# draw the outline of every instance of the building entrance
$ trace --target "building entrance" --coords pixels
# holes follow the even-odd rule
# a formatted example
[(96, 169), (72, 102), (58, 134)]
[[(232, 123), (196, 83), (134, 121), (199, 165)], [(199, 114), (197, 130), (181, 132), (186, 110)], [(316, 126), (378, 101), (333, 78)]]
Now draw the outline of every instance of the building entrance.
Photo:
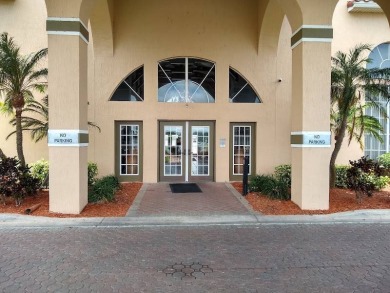
[(159, 180), (167, 182), (189, 182), (210, 181), (214, 180), (214, 121), (160, 121), (159, 126)]

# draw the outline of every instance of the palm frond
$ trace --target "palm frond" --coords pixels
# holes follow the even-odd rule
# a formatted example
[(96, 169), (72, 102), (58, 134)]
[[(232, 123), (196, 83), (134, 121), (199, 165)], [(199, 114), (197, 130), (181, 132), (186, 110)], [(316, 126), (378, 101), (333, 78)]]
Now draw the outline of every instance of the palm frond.
[[(390, 81), (390, 69), (367, 68), (372, 61), (368, 56), (367, 52), (371, 52), (371, 45), (365, 44), (359, 44), (346, 53), (339, 51), (332, 57), (331, 86), (331, 128), (336, 136), (336, 140), (344, 140), (338, 135), (346, 133), (348, 138), (348, 145), (353, 140), (357, 140), (362, 147), (364, 133), (371, 134), (381, 142), (381, 133), (383, 129), (378, 119), (365, 114), (367, 109), (372, 108), (379, 112), (382, 117), (387, 118), (386, 110), (384, 109), (382, 100), (390, 101), (390, 95), (389, 91)], [(377, 99), (381, 96), (381, 100)]]

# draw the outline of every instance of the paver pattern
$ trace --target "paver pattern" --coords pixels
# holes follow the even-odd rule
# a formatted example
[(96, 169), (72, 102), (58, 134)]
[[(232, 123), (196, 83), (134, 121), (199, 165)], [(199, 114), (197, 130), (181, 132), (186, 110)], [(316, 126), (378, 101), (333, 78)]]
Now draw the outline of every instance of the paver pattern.
[(183, 215), (194, 215), (198, 216), (211, 215), (220, 215), (247, 214), (249, 213), (242, 203), (234, 196), (232, 192), (225, 183), (204, 182), (198, 184), (203, 193), (172, 193), (168, 183), (161, 183), (149, 184), (138, 207), (127, 215), (132, 216), (161, 216), (174, 215), (178, 216)]
[[(335, 225), (268, 225), (246, 226), (207, 226), (92, 228), (60, 228), (0, 229), (0, 292), (213, 292), (390, 292), (390, 224), (340, 224)], [(196, 274), (196, 278), (182, 278), (184, 274), (166, 274), (168, 268), (176, 264), (206, 264), (210, 269), (204, 274)]]

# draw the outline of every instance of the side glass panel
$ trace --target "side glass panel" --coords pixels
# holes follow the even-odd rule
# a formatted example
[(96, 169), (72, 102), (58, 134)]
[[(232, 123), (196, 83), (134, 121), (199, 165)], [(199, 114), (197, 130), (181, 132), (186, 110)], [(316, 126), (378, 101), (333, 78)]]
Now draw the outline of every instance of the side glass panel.
[(191, 176), (209, 176), (209, 154), (210, 150), (209, 146), (210, 136), (210, 126), (192, 126), (191, 137)]
[(183, 163), (182, 165), (183, 160), (182, 147), (182, 141), (183, 126), (164, 126), (164, 176), (182, 176)]
[(113, 101), (144, 101), (144, 69), (142, 65), (141, 67), (129, 74), (126, 78), (118, 87), (115, 91), (110, 100)]
[(237, 72), (231, 68), (229, 70), (229, 101), (233, 103), (261, 103), (260, 97), (246, 79)]
[[(242, 175), (243, 173), (244, 157), (247, 156), (249, 157), (249, 162), (251, 162), (251, 126), (234, 126), (233, 129), (233, 175)], [(249, 163), (249, 170), (251, 170), (251, 163)], [(249, 171), (250, 176), (251, 171)]]
[(120, 125), (119, 130), (120, 128), (120, 175), (139, 175), (139, 125)]

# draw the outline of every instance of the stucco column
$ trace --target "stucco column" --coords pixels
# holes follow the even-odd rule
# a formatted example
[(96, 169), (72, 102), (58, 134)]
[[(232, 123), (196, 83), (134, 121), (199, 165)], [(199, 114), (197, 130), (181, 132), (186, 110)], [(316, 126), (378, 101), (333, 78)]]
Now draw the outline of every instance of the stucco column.
[(331, 43), (333, 31), (330, 25), (303, 25), (294, 32), (291, 40), (293, 64), (293, 88), (291, 145), (292, 149), (292, 200), (303, 209), (329, 209), (329, 163), (331, 150), (330, 145), (330, 89), (331, 67)]
[[(49, 103), (50, 107), (49, 122), (49, 134), (48, 138), (50, 170), (49, 178), (50, 182), (50, 211), (54, 212), (75, 214), (80, 213), (87, 203), (88, 199), (87, 180), (87, 153), (88, 139), (87, 116), (87, 50), (89, 35), (86, 23), (70, 10), (71, 6), (68, 1), (53, 1), (47, 0), (48, 14), (47, 24), (49, 59)], [(64, 11), (69, 11), (69, 15), (62, 15)], [(81, 1), (76, 2), (72, 5), (80, 5)], [(51, 14), (52, 10), (60, 15)], [(61, 5), (68, 9), (62, 9)]]

